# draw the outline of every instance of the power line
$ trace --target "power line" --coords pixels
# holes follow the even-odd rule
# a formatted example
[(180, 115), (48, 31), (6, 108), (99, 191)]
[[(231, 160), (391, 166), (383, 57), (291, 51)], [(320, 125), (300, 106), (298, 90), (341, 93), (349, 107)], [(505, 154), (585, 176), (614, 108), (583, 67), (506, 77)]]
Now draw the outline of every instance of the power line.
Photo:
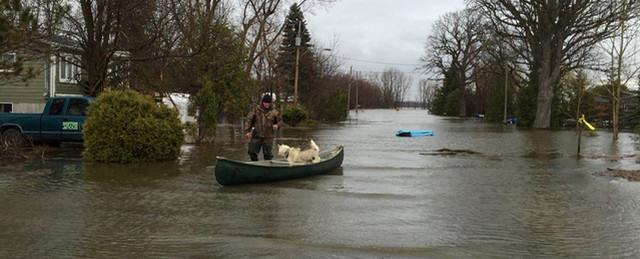
[(365, 63), (378, 64), (387, 65), (406, 66), (411, 66), (415, 67), (419, 66), (419, 64), (401, 63), (386, 62), (370, 60), (360, 59), (353, 58), (342, 56), (337, 56), (340, 58), (347, 60)]
[[(352, 71), (357, 72), (366, 73), (379, 74), (384, 73), (384, 71), (380, 71), (366, 70), (355, 70), (355, 69)], [(423, 73), (421, 72), (413, 71), (409, 72), (403, 71), (397, 71), (397, 72), (405, 74), (423, 75)]]

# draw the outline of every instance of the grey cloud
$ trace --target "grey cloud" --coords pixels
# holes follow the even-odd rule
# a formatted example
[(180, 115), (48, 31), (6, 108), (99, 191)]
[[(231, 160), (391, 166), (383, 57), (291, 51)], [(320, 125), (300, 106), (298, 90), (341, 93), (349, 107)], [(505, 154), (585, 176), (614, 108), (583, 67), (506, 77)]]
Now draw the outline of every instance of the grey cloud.
[[(328, 7), (306, 15), (310, 32), (316, 43), (326, 47), (336, 40), (338, 45), (335, 51), (337, 55), (357, 59), (386, 62), (391, 63), (416, 64), (424, 51), (424, 43), (434, 21), (445, 13), (458, 10), (464, 8), (464, 0), (438, 1), (412, 0), (398, 0), (394, 1), (382, 0), (341, 0)], [(350, 65), (357, 71), (381, 71), (386, 67), (392, 66), (344, 60), (345, 65), (342, 69), (346, 71)], [(412, 72), (416, 67), (406, 66), (394, 66), (404, 72)], [(407, 99), (413, 99), (417, 94), (417, 87), (414, 86)], [(419, 75), (412, 73), (416, 83)]]

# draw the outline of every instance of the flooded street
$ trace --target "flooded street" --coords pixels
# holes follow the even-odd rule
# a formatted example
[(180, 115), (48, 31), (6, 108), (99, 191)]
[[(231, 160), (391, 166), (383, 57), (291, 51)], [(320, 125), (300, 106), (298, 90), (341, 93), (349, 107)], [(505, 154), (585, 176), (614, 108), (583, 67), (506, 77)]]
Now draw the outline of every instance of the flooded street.
[[(216, 154), (247, 161), (246, 147), (238, 135), (228, 134), (230, 129), (222, 129), (217, 145), (198, 147), (185, 145), (183, 159), (175, 162), (128, 165), (87, 164), (81, 161), (78, 148), (67, 150), (46, 161), (0, 167), (0, 257), (109, 257), (113, 258), (150, 257), (274, 257), (278, 258), (343, 257), (459, 258), (464, 257), (640, 257), (640, 183), (592, 175), (609, 167), (635, 167), (637, 148), (628, 133), (621, 134), (618, 144), (612, 144), (610, 132), (602, 132), (597, 137), (582, 137), (583, 159), (576, 157), (576, 137), (573, 131), (524, 130), (477, 120), (434, 117), (421, 110), (367, 110), (358, 114), (352, 113), (349, 122), (312, 129), (284, 129), (279, 142), (298, 146), (312, 138), (325, 150), (337, 145), (345, 146), (345, 158), (342, 169), (332, 174), (275, 183), (224, 187), (216, 183), (213, 173)], [(394, 135), (397, 129), (432, 129), (435, 137), (399, 138)], [(479, 153), (453, 156), (434, 155), (431, 151), (442, 148), (471, 150)], [(617, 161), (606, 155), (628, 156)]]

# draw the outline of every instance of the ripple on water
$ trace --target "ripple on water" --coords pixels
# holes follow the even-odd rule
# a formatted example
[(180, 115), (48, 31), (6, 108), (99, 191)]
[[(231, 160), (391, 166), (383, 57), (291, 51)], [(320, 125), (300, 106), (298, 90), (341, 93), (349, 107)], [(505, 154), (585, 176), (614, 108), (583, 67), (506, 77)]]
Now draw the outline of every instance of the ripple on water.
[[(575, 155), (575, 134), (570, 131), (545, 131), (525, 130), (474, 120), (448, 120), (428, 115), (421, 110), (401, 111), (369, 110), (352, 116), (347, 123), (312, 129), (283, 129), (280, 141), (301, 144), (312, 138), (323, 148), (344, 144), (346, 153), (341, 173), (275, 183), (225, 187), (216, 184), (213, 174), (216, 155), (247, 160), (246, 145), (230, 132), (212, 145), (183, 147), (184, 155), (179, 161), (130, 165), (87, 164), (58, 154), (58, 159), (0, 170), (0, 238), (3, 242), (0, 257), (172, 257), (277, 257), (362, 257), (464, 258), (579, 257), (640, 257), (640, 189), (638, 184), (593, 176), (593, 172), (631, 162), (626, 160), (580, 159)], [(638, 151), (623, 137), (618, 144), (611, 144), (609, 133), (602, 132), (599, 137), (583, 138), (583, 155), (634, 154)], [(434, 137), (399, 139), (393, 134), (400, 128), (434, 130)], [(444, 148), (475, 151), (481, 154), (461, 156), (425, 156), (420, 153)]]

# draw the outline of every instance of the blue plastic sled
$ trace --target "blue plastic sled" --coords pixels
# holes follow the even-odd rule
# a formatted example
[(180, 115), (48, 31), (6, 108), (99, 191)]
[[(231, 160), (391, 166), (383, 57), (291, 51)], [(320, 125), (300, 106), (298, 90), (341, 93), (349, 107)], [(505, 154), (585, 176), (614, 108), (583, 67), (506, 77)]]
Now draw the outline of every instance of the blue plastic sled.
[(433, 131), (431, 130), (399, 130), (398, 132), (397, 130), (396, 136), (401, 137), (410, 137), (429, 136), (433, 136)]

